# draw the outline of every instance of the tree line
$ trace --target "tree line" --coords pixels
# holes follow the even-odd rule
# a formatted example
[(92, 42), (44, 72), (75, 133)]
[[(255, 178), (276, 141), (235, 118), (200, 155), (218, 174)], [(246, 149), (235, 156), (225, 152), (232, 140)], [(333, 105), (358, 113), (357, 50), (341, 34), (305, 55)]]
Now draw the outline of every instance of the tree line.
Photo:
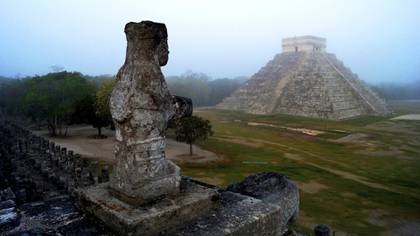
[(168, 86), (172, 94), (191, 98), (195, 107), (210, 106), (216, 105), (238, 88), (249, 78), (245, 77), (237, 77), (232, 79), (226, 78), (215, 79), (211, 79), (208, 75), (201, 73), (186, 72), (180, 76), (171, 76), (167, 77)]
[[(102, 137), (102, 127), (112, 126), (112, 122), (109, 107), (109, 98), (115, 82), (114, 76), (89, 76), (76, 72), (61, 71), (44, 75), (15, 79), (0, 77), (0, 113), (25, 121), (39, 127), (47, 127), (51, 136), (66, 135), (69, 126), (75, 124), (90, 124), (98, 130), (97, 137)], [(178, 76), (167, 77), (168, 86), (172, 94), (192, 98), (195, 107), (216, 105), (228, 96), (246, 81), (245, 77), (213, 79), (205, 74), (188, 72)], [(411, 99), (420, 99), (420, 80), (409, 84), (384, 84), (372, 86), (373, 90), (388, 100)]]
[[(103, 127), (113, 126), (109, 106), (110, 95), (115, 83), (115, 78), (111, 76), (87, 76), (77, 72), (60, 71), (39, 76), (28, 77), (19, 79), (12, 79), (0, 76), (0, 112), (37, 127), (47, 127), (51, 136), (66, 136), (70, 125), (79, 124), (90, 124), (98, 130), (97, 137), (103, 137), (102, 132)], [(195, 106), (210, 106), (215, 105), (228, 96), (243, 83), (244, 78), (230, 79), (225, 78), (213, 80), (208, 76), (204, 74), (188, 72), (180, 76), (173, 76), (167, 78), (169, 88), (172, 94), (191, 98)]]
[(408, 83), (383, 83), (378, 85), (372, 86), (372, 89), (376, 92), (382, 97), (386, 98), (388, 100), (419, 100), (420, 98), (420, 80), (416, 81), (415, 81)]
[(106, 126), (111, 125), (111, 116), (109, 110), (109, 98), (115, 79), (111, 76), (106, 76), (92, 77), (83, 75), (77, 72), (64, 72), (51, 73), (41, 76), (28, 77), (21, 79), (14, 79), (0, 78), (0, 108), (2, 113), (11, 116), (15, 119), (27, 122), (39, 127), (47, 127), (51, 136), (66, 136), (68, 127), (73, 124), (85, 123), (91, 124), (98, 129), (98, 136), (101, 137), (101, 129)]

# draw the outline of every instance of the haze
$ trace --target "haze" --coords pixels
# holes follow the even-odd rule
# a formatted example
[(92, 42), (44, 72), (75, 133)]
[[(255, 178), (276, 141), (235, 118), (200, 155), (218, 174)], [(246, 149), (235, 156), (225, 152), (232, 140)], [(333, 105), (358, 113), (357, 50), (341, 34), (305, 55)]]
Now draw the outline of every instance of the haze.
[(408, 82), (420, 79), (420, 33), (419, 29), (420, 21), (420, 1), (336, 1), (332, 0), (318, 1), (253, 1), (237, 0), (225, 1), (219, 0), (199, 1), (195, 0), (171, 1), (90, 1), (2, 0), (0, 4), (0, 76), (22, 76), (49, 73), (51, 65), (60, 65), (70, 71), (78, 71), (89, 75), (115, 74), (124, 61), (126, 42), (123, 30), (125, 24), (130, 21), (153, 20), (167, 24), (169, 36), (170, 58), (168, 65), (164, 69), (165, 75), (177, 75), (189, 70), (205, 73), (214, 78), (242, 76), (250, 76), (254, 73), (277, 53), (281, 53), (281, 39), (285, 37), (304, 35), (314, 35), (327, 38), (327, 51), (333, 53), (364, 80), (374, 84), (382, 82)]

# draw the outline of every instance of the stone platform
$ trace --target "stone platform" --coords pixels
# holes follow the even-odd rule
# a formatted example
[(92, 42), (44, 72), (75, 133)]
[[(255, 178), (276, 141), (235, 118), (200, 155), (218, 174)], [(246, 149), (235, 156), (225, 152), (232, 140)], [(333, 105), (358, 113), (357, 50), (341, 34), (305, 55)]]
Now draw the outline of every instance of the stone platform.
[(240, 183), (234, 184), (225, 189), (219, 189), (213, 186), (183, 177), (181, 183), (181, 193), (176, 197), (163, 199), (141, 207), (135, 207), (121, 201), (110, 194), (108, 184), (103, 184), (88, 188), (76, 190), (77, 203), (84, 211), (105, 223), (111, 229), (120, 235), (175, 235), (208, 236), (212, 235), (231, 236), (247, 236), (264, 235), (277, 236), (284, 235), (288, 229), (287, 224), (297, 216), (299, 209), (299, 194), (296, 185), (285, 176), (274, 173), (262, 173), (250, 176)]
[(102, 184), (87, 188), (76, 190), (77, 203), (81, 209), (105, 223), (108, 227), (120, 235), (151, 235), (162, 234), (173, 231), (177, 228), (190, 222), (204, 215), (217, 206), (219, 195), (217, 190), (200, 185), (183, 178), (181, 182), (181, 193), (173, 197), (168, 197), (140, 207), (136, 207), (128, 204), (122, 201), (110, 194), (108, 183)]
[(286, 176), (275, 173), (261, 173), (247, 177), (243, 182), (228, 186), (225, 190), (220, 190), (219, 206), (206, 215), (198, 219), (194, 222), (180, 229), (175, 233), (170, 235), (189, 236), (210, 236), (214, 235), (227, 236), (254, 236), (259, 235), (276, 236), (285, 235), (288, 230), (287, 225), (289, 221), (293, 221), (297, 216), (299, 211), (299, 192), (297, 186)]
[(282, 222), (281, 218), (283, 209), (282, 209), (277, 205), (266, 203), (259, 199), (228, 191), (221, 192), (220, 204), (218, 208), (211, 212), (207, 217), (203, 217), (195, 222), (177, 231), (174, 235), (181, 236), (211, 236), (215, 235), (224, 236), (253, 236), (260, 235), (279, 236), (284, 234), (287, 230), (287, 223)]

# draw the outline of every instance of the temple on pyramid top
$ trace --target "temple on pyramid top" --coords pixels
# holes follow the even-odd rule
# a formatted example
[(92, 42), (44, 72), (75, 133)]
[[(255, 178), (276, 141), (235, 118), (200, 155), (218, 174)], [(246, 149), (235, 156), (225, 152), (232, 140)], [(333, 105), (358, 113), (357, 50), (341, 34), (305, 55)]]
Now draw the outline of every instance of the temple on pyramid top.
[(283, 52), (309, 52), (318, 51), (325, 52), (326, 46), (326, 39), (324, 38), (313, 36), (308, 36), (310, 35), (306, 36), (292, 37), (282, 39), (282, 46)]

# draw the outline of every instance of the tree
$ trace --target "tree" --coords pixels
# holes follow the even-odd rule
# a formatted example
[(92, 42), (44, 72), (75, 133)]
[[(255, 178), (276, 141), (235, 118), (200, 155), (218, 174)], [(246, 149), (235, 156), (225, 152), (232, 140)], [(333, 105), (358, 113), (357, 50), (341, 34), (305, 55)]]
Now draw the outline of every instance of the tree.
[(82, 74), (74, 72), (65, 72), (52, 73), (42, 76), (37, 76), (25, 81), (26, 92), (22, 99), (21, 104), (22, 109), (26, 116), (38, 121), (46, 121), (48, 125), (49, 131), (51, 136), (62, 135), (63, 126), (65, 126), (64, 137), (67, 133), (67, 128), (75, 111), (78, 104), (92, 94), (94, 90), (93, 86)]
[(101, 80), (97, 86), (94, 87), (100, 86), (97, 90), (89, 96), (87, 96), (78, 103), (72, 117), (72, 124), (91, 124), (98, 132), (95, 138), (105, 138), (107, 137), (102, 135), (102, 128), (112, 124), (112, 120), (110, 110), (110, 96), (115, 83), (115, 79), (107, 79), (105, 80)]
[(199, 117), (195, 116), (185, 117), (179, 120), (177, 123), (175, 131), (176, 141), (184, 142), (190, 145), (190, 155), (193, 155), (192, 146), (196, 141), (201, 140), (206, 140), (209, 136), (213, 135), (212, 128), (209, 120), (205, 120)]
[(93, 117), (95, 114), (95, 95), (94, 93), (88, 96), (87, 96), (78, 102), (72, 115), (71, 119), (70, 124), (93, 124), (90, 122), (94, 119)]
[(222, 101), (222, 100), (230, 95), (237, 89), (242, 85), (247, 78), (245, 77), (236, 77), (238, 78), (231, 79), (225, 78), (213, 80), (208, 82), (211, 91), (208, 102), (207, 106), (212, 106), (216, 105)]
[(172, 94), (187, 97), (193, 100), (196, 105), (201, 106), (206, 105), (210, 95), (210, 88), (208, 84), (209, 77), (207, 75), (200, 73), (187, 72), (179, 77), (172, 77), (168, 78), (168, 86)]
[(95, 102), (94, 107), (95, 105), (95, 120), (93, 120), (92, 124), (98, 131), (98, 137), (102, 137), (101, 128), (107, 126), (112, 123), (112, 119), (110, 111), (110, 96), (115, 84), (115, 79), (107, 79), (109, 80), (104, 80), (98, 91), (96, 93)]
[(202, 73), (198, 73), (188, 72), (178, 76), (171, 76), (167, 78), (169, 88), (172, 94), (185, 97), (191, 98), (194, 102), (194, 106), (212, 106), (216, 105), (221, 102), (224, 98), (228, 96), (234, 91), (242, 85), (247, 78), (245, 77), (238, 77), (231, 79), (225, 78), (212, 80), (210, 77)]
[(0, 109), (7, 115), (16, 117), (16, 116), (20, 115), (20, 104), (22, 98), (26, 92), (25, 84), (24, 80), (18, 79), (11, 79), (0, 76)]

